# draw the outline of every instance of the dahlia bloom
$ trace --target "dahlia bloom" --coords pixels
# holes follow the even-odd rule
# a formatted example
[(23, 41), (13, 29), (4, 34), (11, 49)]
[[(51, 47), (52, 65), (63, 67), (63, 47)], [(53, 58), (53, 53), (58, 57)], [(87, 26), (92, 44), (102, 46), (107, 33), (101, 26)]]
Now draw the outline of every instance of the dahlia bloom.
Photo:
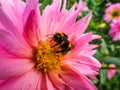
[(120, 19), (116, 20), (115, 20), (111, 23), (110, 27), (111, 25), (110, 31), (109, 29), (109, 34), (112, 38), (114, 41), (120, 40)]
[[(115, 75), (116, 71), (117, 70), (109, 70), (107, 72), (109, 73), (107, 75), (108, 79), (110, 79)], [(117, 67), (113, 64), (110, 64), (109, 67)]]
[[(40, 14), (39, 7), (40, 5), (37, 0), (27, 0), (25, 3), (20, 0), (0, 0), (0, 90), (95, 90), (97, 89), (94, 85), (87, 77), (95, 79), (101, 65), (93, 56), (97, 50), (93, 50), (98, 46), (93, 44), (89, 44), (89, 42), (95, 39), (100, 38), (100, 36), (94, 35), (90, 32), (85, 34), (84, 32), (88, 25), (93, 14), (90, 13), (78, 21), (76, 19), (81, 11), (85, 7), (85, 3), (81, 1), (73, 5), (71, 9), (66, 10), (66, 0), (62, 4), (62, 0), (54, 0), (52, 4), (47, 6)], [(65, 34), (68, 40), (65, 38), (66, 41), (69, 41), (67, 49), (70, 48), (71, 43), (72, 45), (74, 47), (65, 54), (61, 52), (57, 53), (56, 50), (61, 49), (60, 45), (52, 46), (55, 42), (53, 37), (56, 33), (60, 33), (61, 35)], [(61, 42), (64, 43), (66, 42)]]
[(105, 12), (104, 19), (106, 22), (110, 22), (116, 19), (120, 18), (120, 3), (114, 3), (116, 4), (111, 4), (106, 8)]

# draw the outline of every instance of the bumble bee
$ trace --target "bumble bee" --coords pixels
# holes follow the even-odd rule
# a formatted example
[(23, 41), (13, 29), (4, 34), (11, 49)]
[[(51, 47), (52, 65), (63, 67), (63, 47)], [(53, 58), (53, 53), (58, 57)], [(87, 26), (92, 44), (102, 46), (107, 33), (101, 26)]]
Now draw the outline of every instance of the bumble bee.
[(56, 42), (51, 46), (54, 47), (55, 47), (56, 51), (56, 53), (60, 53), (65, 54), (69, 52), (73, 47), (73, 46), (68, 39), (68, 36), (65, 34), (61, 32), (59, 33), (55, 33), (52, 37), (50, 41), (51, 42)]

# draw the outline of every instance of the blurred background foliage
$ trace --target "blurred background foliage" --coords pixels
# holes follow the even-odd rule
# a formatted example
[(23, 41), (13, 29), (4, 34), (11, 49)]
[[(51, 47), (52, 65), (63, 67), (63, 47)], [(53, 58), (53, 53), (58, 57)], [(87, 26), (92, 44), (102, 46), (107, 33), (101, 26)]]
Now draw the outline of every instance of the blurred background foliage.
[[(119, 82), (120, 78), (120, 41), (113, 41), (111, 37), (108, 34), (110, 27), (109, 23), (106, 23), (103, 19), (104, 12), (107, 6), (105, 5), (107, 4), (111, 2), (111, 3), (115, 3), (119, 2), (120, 4), (120, 0), (82, 0), (85, 1), (87, 3), (88, 9), (87, 11), (83, 11), (82, 16), (82, 17), (88, 13), (88, 12), (93, 11), (93, 17), (88, 27), (87, 32), (91, 31), (95, 34), (98, 34), (102, 36), (102, 39), (100, 40), (95, 40), (91, 43), (96, 43), (100, 45), (97, 49), (97, 52), (95, 56), (102, 64), (103, 68), (101, 68), (100, 73), (99, 71), (100, 75), (99, 73), (98, 78), (100, 80), (96, 81), (92, 81), (95, 83), (99, 90), (120, 90), (120, 80)], [(116, 70), (117, 70), (116, 74), (109, 80), (107, 77), (107, 70), (111, 69), (109, 68), (109, 64), (113, 64), (112, 63), (116, 65), (115, 71)], [(40, 4), (41, 2), (42, 4), (40, 8), (41, 12), (46, 6), (47, 5), (52, 3), (52, 0), (39, 0)], [(74, 3), (80, 1), (78, 0), (67, 0), (67, 9), (69, 9)]]
[[(113, 41), (111, 37), (110, 37), (108, 33), (110, 28), (110, 27), (109, 23), (106, 23), (103, 19), (104, 12), (107, 6), (106, 5), (111, 2), (111, 3), (115, 3), (119, 2), (120, 4), (120, 0), (83, 0), (87, 2), (87, 6), (88, 6), (90, 12), (92, 9), (93, 13), (93, 17), (90, 24), (88, 28), (88, 31), (93, 31), (93, 33), (98, 34), (102, 36), (102, 39), (100, 40), (94, 41), (94, 43), (98, 43), (100, 45), (98, 49), (96, 50), (98, 50), (95, 56), (102, 64), (103, 68), (100, 71), (100, 73), (98, 77), (99, 78), (99, 82), (96, 83), (96, 87), (97, 86), (99, 90), (120, 90), (120, 80), (119, 82), (120, 78), (120, 41)], [(107, 77), (107, 70), (109, 69), (108, 65), (112, 63), (116, 65), (116, 69), (117, 71), (115, 75), (109, 80)]]

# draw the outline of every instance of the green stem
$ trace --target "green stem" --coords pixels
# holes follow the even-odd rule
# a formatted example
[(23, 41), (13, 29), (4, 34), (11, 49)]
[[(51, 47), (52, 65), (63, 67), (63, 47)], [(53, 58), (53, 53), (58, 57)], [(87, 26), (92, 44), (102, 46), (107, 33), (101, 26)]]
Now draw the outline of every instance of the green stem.
[(116, 70), (120, 69), (120, 67), (103, 67), (100, 69), (109, 69), (107, 70), (112, 69)]

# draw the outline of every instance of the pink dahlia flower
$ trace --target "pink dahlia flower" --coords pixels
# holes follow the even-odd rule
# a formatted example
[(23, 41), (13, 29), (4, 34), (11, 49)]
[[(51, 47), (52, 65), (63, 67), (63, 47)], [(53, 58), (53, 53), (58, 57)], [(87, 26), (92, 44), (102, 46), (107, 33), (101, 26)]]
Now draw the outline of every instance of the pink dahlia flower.
[(111, 27), (109, 31), (109, 35), (113, 38), (114, 41), (120, 40), (120, 19), (116, 20), (115, 20), (111, 23)]
[(95, 77), (98, 73), (98, 71), (101, 66), (101, 64), (92, 56), (97, 52), (93, 49), (98, 46), (88, 43), (94, 39), (100, 38), (100, 36), (94, 35), (90, 32), (85, 34), (84, 32), (88, 25), (93, 14), (90, 13), (78, 21), (76, 19), (85, 6), (85, 3), (81, 1), (77, 4), (76, 2), (70, 10), (66, 10), (66, 0), (62, 4), (62, 0), (54, 0), (52, 4), (47, 6), (40, 14), (38, 0), (27, 0), (25, 3), (20, 0), (0, 0), (0, 90), (95, 90), (97, 89), (94, 85), (87, 77), (95, 79)]
[[(115, 75), (116, 71), (117, 70), (108, 70), (108, 76), (107, 74), (108, 78), (109, 79), (110, 79)], [(110, 64), (109, 68), (110, 67), (117, 67), (113, 64)]]
[(114, 3), (116, 4), (111, 4), (107, 7), (105, 11), (104, 20), (107, 22), (111, 22), (113, 20), (120, 18), (120, 3)]

